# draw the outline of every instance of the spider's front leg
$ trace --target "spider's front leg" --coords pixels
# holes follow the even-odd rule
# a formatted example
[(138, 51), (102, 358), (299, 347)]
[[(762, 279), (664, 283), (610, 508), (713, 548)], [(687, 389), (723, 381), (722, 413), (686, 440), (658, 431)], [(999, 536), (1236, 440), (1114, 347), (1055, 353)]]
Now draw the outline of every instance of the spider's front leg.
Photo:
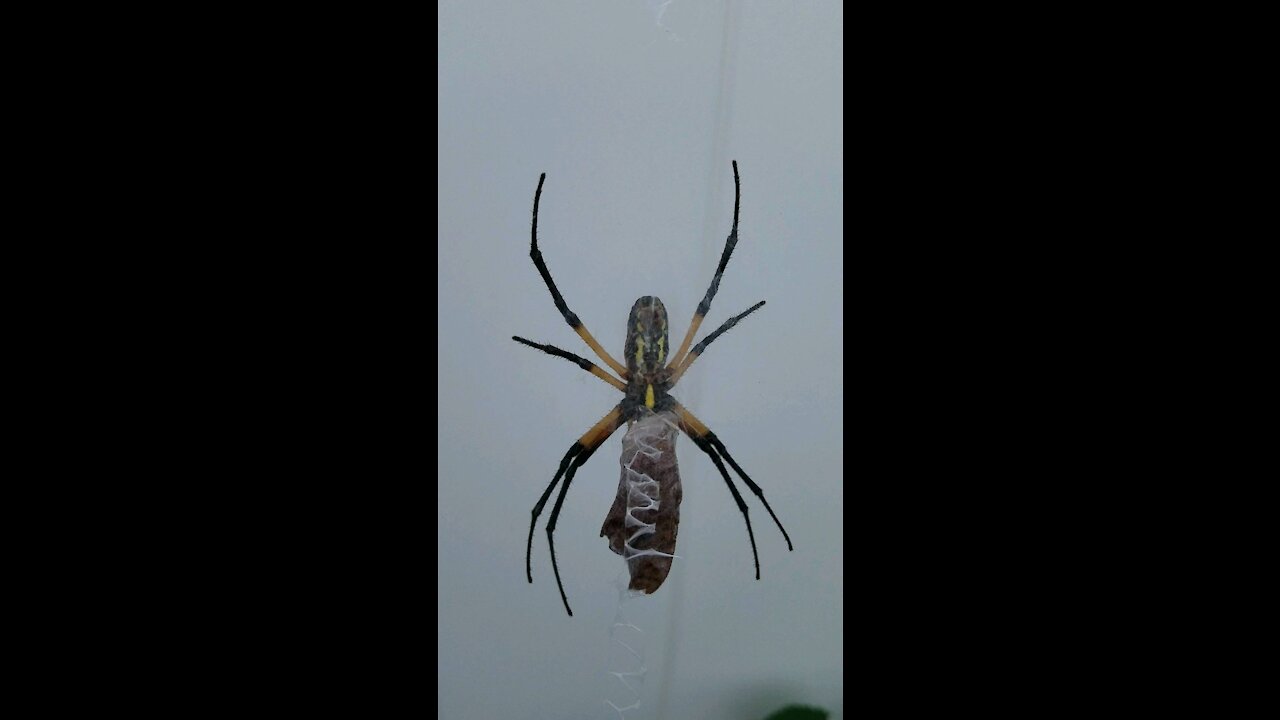
[(716, 330), (694, 346), (679, 364), (672, 370), (670, 378), (670, 386), (674, 386), (693, 362), (704, 352), (705, 348), (721, 335), (733, 327), (744, 318), (767, 303), (763, 300), (747, 310), (727, 320)]
[(536, 343), (514, 335), (513, 340), (530, 347), (541, 350), (550, 355), (566, 359), (605, 381), (619, 390), (625, 392), (627, 388), (626, 384), (610, 375), (606, 371), (587, 360), (577, 355), (563, 350), (555, 346)]
[(738, 232), (740, 201), (740, 181), (736, 159), (732, 163), (735, 187), (735, 197), (732, 228), (728, 236), (716, 271), (704, 297), (697, 307), (693, 319), (677, 352), (672, 357), (667, 369), (676, 371), (684, 361), (690, 345), (708, 311), (717, 292), (725, 269), (738, 240)]
[(533, 534), (536, 522), (551, 493), (563, 474), (565, 480), (556, 499), (547, 527), (548, 539), (554, 574), (567, 612), (572, 615), (560, 577), (554, 549), (554, 532), (560, 511), (568, 489), (578, 468), (582, 466), (598, 448), (622, 423), (622, 407), (620, 403), (575, 442), (564, 456), (555, 475), (533, 509), (526, 555), (526, 566), (528, 581), (532, 584), (531, 565), (531, 551)]
[(547, 174), (542, 173), (535, 193), (533, 210), (531, 247), (530, 256), (545, 283), (553, 297), (553, 301), (567, 323), (607, 365), (625, 380), (628, 376), (627, 368), (610, 355), (591, 334), (575, 313), (571, 311), (554, 282), (538, 247), (537, 233), (538, 213), (542, 188)]

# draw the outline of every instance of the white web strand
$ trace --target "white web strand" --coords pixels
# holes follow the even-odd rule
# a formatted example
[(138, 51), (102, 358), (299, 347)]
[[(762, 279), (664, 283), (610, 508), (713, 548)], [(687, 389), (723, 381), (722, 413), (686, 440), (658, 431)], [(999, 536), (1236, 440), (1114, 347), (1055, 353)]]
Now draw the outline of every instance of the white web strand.
[(680, 37), (662, 22), (663, 18), (667, 11), (668, 7), (672, 4), (673, 0), (646, 0), (649, 11), (654, 17), (656, 26), (662, 29), (672, 41), (679, 41)]
[(621, 637), (627, 635), (634, 635), (636, 640), (641, 639), (642, 630), (624, 619), (622, 613), (622, 602), (633, 594), (626, 589), (625, 578), (619, 585), (619, 606), (609, 633), (610, 639), (623, 649), (623, 655), (615, 651), (612, 655), (616, 667), (619, 663), (634, 669), (608, 672), (623, 685), (629, 704), (621, 706), (608, 699), (604, 700), (616, 713), (619, 720), (625, 720), (626, 711), (639, 709), (641, 692), (647, 671), (642, 650), (638, 650)]
[[(625, 564), (632, 558), (653, 555), (675, 559), (679, 556), (651, 549), (638, 549), (631, 544), (643, 536), (655, 533), (655, 525), (641, 520), (633, 513), (643, 511), (657, 511), (660, 506), (660, 484), (650, 476), (633, 468), (640, 457), (655, 461), (659, 459), (663, 451), (658, 446), (674, 447), (673, 435), (679, 431), (670, 414), (650, 414), (634, 423), (623, 438), (623, 452), (620, 463), (627, 490), (624, 523), (628, 533), (622, 555)], [(647, 671), (643, 651), (624, 641), (622, 636), (633, 635), (638, 646), (643, 630), (624, 619), (623, 602), (645, 593), (629, 590), (629, 566), (617, 579), (619, 598), (616, 614), (609, 633), (610, 639), (623, 649), (623, 654), (614, 653), (614, 657), (630, 666), (630, 670), (609, 671), (625, 688), (630, 703), (624, 706), (605, 700), (621, 720), (625, 720), (625, 712), (639, 709), (641, 693)]]

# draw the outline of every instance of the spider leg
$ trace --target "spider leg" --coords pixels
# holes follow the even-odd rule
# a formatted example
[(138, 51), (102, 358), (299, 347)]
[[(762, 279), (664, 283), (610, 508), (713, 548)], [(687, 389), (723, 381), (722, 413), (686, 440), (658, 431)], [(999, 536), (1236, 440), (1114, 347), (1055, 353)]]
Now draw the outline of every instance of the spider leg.
[(727, 320), (719, 328), (695, 345), (678, 368), (672, 374), (670, 382), (673, 387), (688, 368), (702, 353), (709, 344), (722, 334), (733, 327), (742, 319), (764, 305), (763, 300), (742, 313)]
[(717, 270), (707, 291), (697, 308), (694, 318), (678, 351), (672, 358), (667, 368), (673, 370), (679, 366), (706, 314), (709, 310), (712, 300), (717, 292), (721, 278), (738, 239), (737, 235), (740, 203), (740, 183), (736, 160), (732, 162), (735, 186), (735, 198), (732, 230), (728, 236)]
[(525, 345), (541, 350), (551, 355), (563, 358), (572, 362), (620, 390), (625, 392), (627, 385), (607, 372), (584, 358), (551, 345), (542, 345), (513, 335), (513, 340)]
[(532, 541), (537, 520), (541, 513), (551, 493), (561, 478), (572, 459), (583, 450), (583, 444), (579, 441), (573, 444), (562, 460), (552, 480), (532, 510), (532, 516), (528, 539), (526, 555), (526, 571), (529, 584), (533, 582), (531, 572), (531, 555)]
[(626, 367), (614, 359), (595, 339), (576, 315), (570, 310), (555, 284), (545, 263), (537, 243), (537, 222), (541, 191), (546, 174), (542, 173), (536, 190), (533, 211), (531, 249), (530, 256), (552, 295), (555, 305), (571, 328), (586, 342), (588, 346), (620, 376), (625, 379), (628, 375)]
[(690, 412), (676, 401), (673, 408), (677, 413), (691, 438), (697, 443), (699, 439), (706, 443), (723, 456), (752, 491), (764, 505), (786, 540), (789, 551), (793, 551), (793, 545), (787, 532), (765, 498), (762, 490), (742, 469), (733, 459), (720, 439)]
[(788, 534), (765, 498), (762, 490), (741, 468), (730, 455), (722, 442), (714, 433), (708, 432), (705, 437), (708, 442), (715, 447), (718, 451), (743, 480), (764, 505), (783, 535), (788, 545), (788, 550), (793, 552), (793, 546)]
[(682, 423), (682, 428), (694, 443), (698, 447), (709, 456), (724, 479), (746, 523), (755, 565), (756, 579), (760, 580), (760, 569), (758, 555), (751, 523), (749, 518), (748, 509), (740, 493), (732, 481), (723, 463), (709, 442), (700, 437), (688, 426)]
[(552, 491), (562, 475), (564, 479), (548, 523), (547, 530), (550, 552), (557, 583), (568, 614), (572, 616), (561, 581), (555, 556), (553, 535), (561, 508), (569, 486), (578, 468), (585, 463), (595, 451), (621, 424), (622, 410), (619, 404), (574, 443), (561, 461), (559, 469), (533, 509), (526, 556), (526, 566), (528, 581), (532, 583), (531, 568), (531, 550), (533, 533), (536, 522)]

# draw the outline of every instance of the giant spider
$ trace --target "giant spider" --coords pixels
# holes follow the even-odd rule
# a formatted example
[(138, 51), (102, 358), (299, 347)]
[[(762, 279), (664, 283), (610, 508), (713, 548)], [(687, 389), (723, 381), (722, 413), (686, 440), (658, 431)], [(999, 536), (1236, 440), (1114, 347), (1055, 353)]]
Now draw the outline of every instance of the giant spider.
[[(564, 479), (546, 528), (553, 568), (566, 611), (572, 615), (560, 577), (554, 549), (554, 530), (568, 489), (577, 471), (618, 427), (627, 422), (630, 427), (624, 440), (624, 466), (618, 497), (601, 531), (615, 552), (627, 558), (631, 576), (630, 589), (653, 593), (668, 575), (675, 543), (681, 492), (674, 451), (675, 427), (684, 432), (711, 460), (724, 479), (746, 523), (755, 563), (756, 579), (760, 579), (758, 555), (746, 504), (725, 467), (725, 460), (764, 504), (792, 550), (791, 540), (756, 483), (737, 464), (718, 437), (669, 393), (692, 363), (719, 336), (766, 303), (762, 301), (729, 320), (690, 349), (691, 342), (708, 311), (737, 240), (740, 199), (740, 185), (737, 163), (733, 161), (735, 192), (733, 223), (716, 271), (678, 351), (667, 360), (667, 311), (658, 297), (647, 296), (637, 299), (629, 315), (624, 353), (625, 366), (609, 355), (568, 307), (551, 276), (538, 247), (537, 228), (538, 211), (545, 173), (540, 176), (534, 199), (530, 256), (566, 322), (621, 379), (581, 357), (553, 346), (535, 343), (514, 335), (513, 340), (573, 362), (623, 392), (625, 397), (604, 417), (574, 443), (562, 459), (553, 478), (533, 508), (526, 554), (526, 571), (530, 584), (532, 539), (537, 519), (560, 479)], [(641, 498), (649, 505), (635, 510), (628, 499), (628, 468), (658, 494)], [(638, 448), (629, 464), (625, 456), (628, 447)], [(633, 533), (629, 529), (639, 525), (646, 529)]]

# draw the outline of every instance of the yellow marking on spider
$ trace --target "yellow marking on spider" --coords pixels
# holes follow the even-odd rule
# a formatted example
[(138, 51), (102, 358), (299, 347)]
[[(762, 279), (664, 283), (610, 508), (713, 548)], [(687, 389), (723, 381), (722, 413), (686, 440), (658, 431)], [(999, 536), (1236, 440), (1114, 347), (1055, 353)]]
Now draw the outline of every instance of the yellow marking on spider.
[(645, 348), (645, 343), (642, 337), (636, 337), (636, 362), (637, 366), (643, 366), (643, 356)]
[(655, 405), (655, 396), (652, 384), (648, 384), (646, 392), (645, 401), (646, 406), (650, 409), (653, 409)]
[(665, 343), (666, 337), (661, 335), (658, 339), (658, 355), (657, 362), (660, 366), (665, 360)]

